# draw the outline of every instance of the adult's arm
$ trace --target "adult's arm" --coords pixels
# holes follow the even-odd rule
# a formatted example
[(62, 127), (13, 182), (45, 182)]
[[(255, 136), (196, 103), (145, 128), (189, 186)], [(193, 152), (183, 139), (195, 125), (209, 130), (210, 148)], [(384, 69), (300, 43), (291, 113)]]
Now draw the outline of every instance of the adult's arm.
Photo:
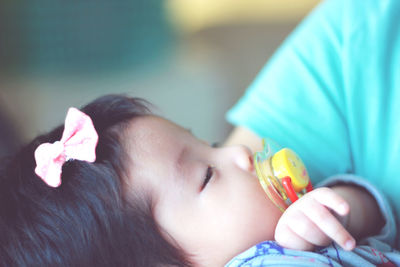
[(344, 96), (344, 88), (342, 78), (342, 28), (343, 10), (346, 0), (323, 1), (296, 29), (285, 41), (257, 76), (244, 95), (239, 101), (227, 114), (228, 120), (237, 127), (226, 140), (226, 144), (243, 144), (248, 146), (254, 151), (262, 149), (260, 137), (269, 137), (284, 147), (290, 147), (298, 153), (305, 163), (314, 182), (336, 173), (344, 173), (351, 170), (351, 156), (348, 133), (344, 116), (345, 109)]
[(347, 229), (356, 239), (360, 239), (369, 236), (377, 235), (385, 222), (381, 213), (378, 205), (375, 198), (368, 192), (363, 188), (358, 186), (352, 185), (336, 185), (332, 187), (332, 190), (343, 198), (348, 203), (350, 208), (350, 212), (345, 225)]
[(241, 143), (249, 146), (254, 150), (260, 150), (256, 136), (271, 138), (284, 147), (292, 148), (304, 161), (313, 183), (321, 182), (327, 177), (340, 173), (353, 173), (363, 177), (374, 184), (387, 195), (400, 216), (399, 193), (400, 179), (396, 179), (400, 160), (400, 125), (397, 118), (400, 113), (400, 77), (399, 73), (400, 55), (400, 30), (398, 16), (400, 9), (400, 0), (325, 0), (300, 24), (281, 46), (261, 71), (240, 100), (227, 114), (227, 120), (237, 127), (228, 138), (227, 144)]

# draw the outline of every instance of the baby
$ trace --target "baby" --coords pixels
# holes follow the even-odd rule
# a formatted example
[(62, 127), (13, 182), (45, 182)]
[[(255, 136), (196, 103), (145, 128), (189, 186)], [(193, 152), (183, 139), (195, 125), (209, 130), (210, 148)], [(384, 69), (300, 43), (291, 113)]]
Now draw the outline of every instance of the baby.
[[(317, 188), (303, 196), (282, 213), (265, 194), (255, 175), (251, 152), (243, 146), (214, 148), (196, 138), (188, 131), (167, 120), (151, 114), (144, 100), (109, 94), (94, 101), (78, 111), (73, 109), (68, 112), (65, 125), (35, 139), (0, 168), (0, 266), (225, 266), (241, 266), (244, 262), (252, 266), (266, 266), (269, 256), (281, 256), (281, 260), (295, 259), (334, 266), (334, 262), (345, 264), (352, 254), (367, 262), (388, 264), (392, 261), (400, 262), (398, 254), (388, 247), (383, 246), (383, 252), (374, 257), (354, 252), (357, 239), (378, 234), (387, 239), (396, 232), (392, 217), (384, 199), (369, 186), (348, 177), (331, 180), (332, 187)], [(342, 247), (341, 253), (348, 258), (343, 259), (329, 252), (330, 247), (338, 248), (332, 240)], [(366, 247), (373, 247), (369, 242)]]

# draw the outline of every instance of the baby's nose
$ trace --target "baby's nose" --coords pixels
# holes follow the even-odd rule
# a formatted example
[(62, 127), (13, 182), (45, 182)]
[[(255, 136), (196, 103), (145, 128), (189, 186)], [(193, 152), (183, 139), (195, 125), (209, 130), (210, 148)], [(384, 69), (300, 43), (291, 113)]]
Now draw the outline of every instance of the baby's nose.
[(242, 169), (246, 171), (252, 172), (254, 169), (253, 160), (253, 156), (251, 150), (247, 147), (243, 145), (239, 145), (234, 147), (235, 151), (234, 152), (234, 159), (237, 165)]

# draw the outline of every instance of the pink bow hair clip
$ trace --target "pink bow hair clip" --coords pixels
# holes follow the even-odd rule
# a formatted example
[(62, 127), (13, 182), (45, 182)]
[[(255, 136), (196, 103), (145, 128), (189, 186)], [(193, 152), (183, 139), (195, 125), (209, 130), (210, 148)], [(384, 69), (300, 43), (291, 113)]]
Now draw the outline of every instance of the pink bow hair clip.
[(48, 185), (52, 187), (57, 187), (61, 185), (61, 178), (62, 166), (67, 160), (72, 159), (80, 160), (90, 162), (94, 162), (96, 159), (95, 151), (98, 140), (98, 136), (91, 119), (89, 116), (75, 108), (69, 108), (65, 121), (63, 134), (61, 140), (53, 143), (44, 143), (37, 147), (34, 154), (36, 164), (35, 173)]

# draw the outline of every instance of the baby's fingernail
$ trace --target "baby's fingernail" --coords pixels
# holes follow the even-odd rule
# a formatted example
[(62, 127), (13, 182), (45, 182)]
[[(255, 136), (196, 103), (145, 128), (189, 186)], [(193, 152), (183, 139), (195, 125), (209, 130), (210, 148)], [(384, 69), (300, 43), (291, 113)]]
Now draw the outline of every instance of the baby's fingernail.
[(350, 239), (346, 241), (345, 246), (346, 250), (352, 250), (355, 246), (355, 240), (351, 239)]
[(338, 208), (340, 214), (343, 215), (347, 212), (348, 208), (347, 204), (343, 203), (341, 203)]

